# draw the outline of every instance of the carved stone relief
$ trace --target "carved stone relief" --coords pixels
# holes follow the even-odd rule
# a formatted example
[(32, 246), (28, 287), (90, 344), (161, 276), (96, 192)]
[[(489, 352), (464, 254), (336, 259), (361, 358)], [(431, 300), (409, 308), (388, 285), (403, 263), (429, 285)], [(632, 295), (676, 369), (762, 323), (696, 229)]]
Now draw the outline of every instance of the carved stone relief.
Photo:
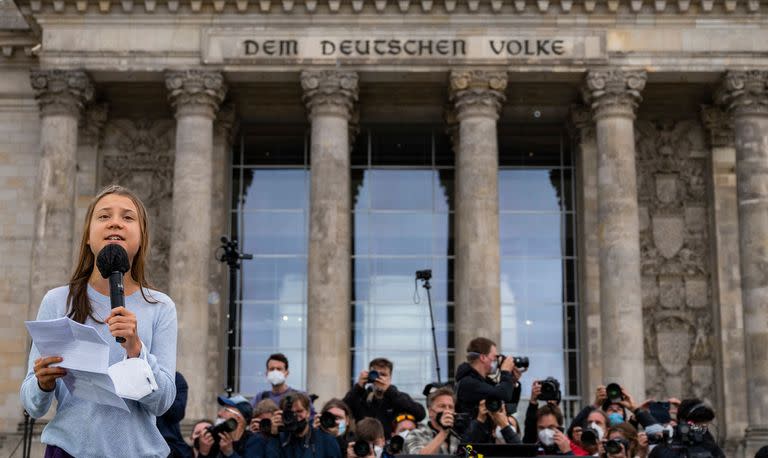
[(708, 239), (706, 184), (705, 180), (707, 143), (704, 130), (698, 121), (671, 122), (639, 120), (636, 124), (636, 140), (641, 253), (644, 319), (647, 397), (661, 398), (698, 396), (712, 401), (714, 397), (712, 382), (714, 359), (712, 348), (711, 283), (709, 259), (707, 253)]
[(116, 119), (108, 121), (104, 131), (102, 186), (113, 183), (123, 185), (136, 192), (147, 207), (149, 221), (151, 247), (149, 261), (149, 280), (162, 291), (168, 291), (168, 277), (172, 215), (172, 203), (175, 138), (175, 121), (171, 119)]

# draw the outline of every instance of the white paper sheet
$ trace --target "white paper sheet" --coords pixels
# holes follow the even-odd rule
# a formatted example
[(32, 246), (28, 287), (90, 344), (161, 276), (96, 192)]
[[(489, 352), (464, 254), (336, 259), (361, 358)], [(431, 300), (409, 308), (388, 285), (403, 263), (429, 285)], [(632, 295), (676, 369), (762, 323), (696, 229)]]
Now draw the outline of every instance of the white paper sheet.
[(57, 365), (67, 369), (67, 375), (62, 378), (69, 391), (75, 396), (101, 404), (108, 405), (129, 411), (128, 406), (116, 390), (114, 381), (108, 373), (109, 353), (109, 345), (93, 327), (80, 324), (66, 317), (52, 320), (26, 321), (25, 324), (33, 340), (34, 344), (42, 356), (61, 356), (64, 360)]

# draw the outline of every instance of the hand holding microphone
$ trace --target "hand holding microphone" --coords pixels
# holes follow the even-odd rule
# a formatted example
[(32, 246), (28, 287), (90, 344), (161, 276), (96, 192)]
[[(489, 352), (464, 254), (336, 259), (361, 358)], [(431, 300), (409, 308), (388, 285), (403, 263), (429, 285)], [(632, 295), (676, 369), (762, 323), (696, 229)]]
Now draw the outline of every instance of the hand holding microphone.
[(124, 307), (124, 295), (123, 276), (130, 268), (127, 252), (123, 247), (117, 244), (108, 244), (98, 254), (96, 264), (102, 277), (109, 280), (110, 294), (110, 301), (112, 310), (110, 316), (104, 321), (108, 324), (110, 332), (126, 350), (129, 357), (139, 356), (141, 345), (138, 337), (136, 316)]

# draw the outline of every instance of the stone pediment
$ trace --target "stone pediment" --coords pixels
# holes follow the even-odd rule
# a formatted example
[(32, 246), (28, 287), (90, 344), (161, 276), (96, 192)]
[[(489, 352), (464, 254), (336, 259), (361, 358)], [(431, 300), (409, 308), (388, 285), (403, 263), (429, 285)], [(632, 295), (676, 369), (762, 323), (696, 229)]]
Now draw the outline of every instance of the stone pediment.
[(330, 14), (339, 13), (346, 14), (387, 13), (402, 14), (407, 13), (418, 15), (426, 13), (445, 14), (503, 14), (514, 15), (549, 14), (553, 15), (570, 14), (620, 15), (624, 14), (679, 15), (716, 15), (759, 14), (761, 9), (761, 0), (530, 0), (326, 0), (122, 0), (118, 2), (110, 0), (16, 0), (19, 6), (25, 14), (46, 13), (87, 13), (91, 12), (108, 13), (113, 12), (140, 14), (172, 13), (193, 14), (232, 13), (269, 13), (277, 15), (287, 13)]

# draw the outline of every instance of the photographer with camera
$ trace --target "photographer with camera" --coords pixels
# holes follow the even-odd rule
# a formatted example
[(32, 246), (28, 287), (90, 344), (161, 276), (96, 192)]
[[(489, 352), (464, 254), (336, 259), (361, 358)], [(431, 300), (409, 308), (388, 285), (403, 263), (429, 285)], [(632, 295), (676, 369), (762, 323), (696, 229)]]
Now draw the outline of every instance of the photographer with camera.
[(315, 416), (314, 427), (320, 429), (335, 438), (339, 446), (342, 456), (347, 457), (347, 452), (348, 444), (354, 440), (355, 428), (356, 428), (355, 421), (350, 408), (341, 400), (337, 398), (333, 398), (326, 402), (321, 411), (319, 416)]
[(387, 458), (393, 456), (385, 451), (386, 444), (383, 427), (380, 421), (371, 417), (361, 420), (357, 425), (357, 431), (355, 441), (348, 444), (346, 452), (349, 458)]
[(677, 410), (677, 421), (671, 441), (656, 445), (650, 453), (649, 458), (676, 458), (680, 457), (725, 458), (724, 454), (709, 431), (709, 425), (715, 417), (714, 410), (700, 399), (686, 399), (681, 402)]
[(543, 381), (533, 380), (529, 403), (526, 411), (524, 423), (525, 429), (523, 436), (523, 443), (535, 443), (537, 440), (537, 414), (539, 407), (539, 401), (546, 401), (548, 405), (559, 405), (561, 397), (560, 386), (558, 381), (552, 377), (549, 377)]
[(310, 398), (302, 393), (293, 393), (284, 397), (280, 405), (281, 410), (274, 413), (272, 420), (272, 434), (276, 436), (270, 439), (265, 448), (265, 456), (272, 458), (341, 458), (341, 452), (335, 439), (329, 434), (312, 426), (309, 419), (310, 415)]
[(195, 458), (199, 457), (200, 444), (201, 438), (203, 434), (208, 427), (213, 426), (213, 424), (210, 420), (204, 419), (196, 422), (193, 427), (190, 437), (192, 445), (192, 456)]
[(222, 407), (219, 411), (213, 426), (206, 428), (200, 439), (200, 457), (224, 457), (237, 458), (244, 455), (246, 444), (252, 435), (248, 427), (252, 417), (252, 406), (246, 398), (240, 395), (230, 397), (218, 396), (218, 404)]
[[(476, 416), (480, 401), (489, 399), (501, 401), (503, 403), (513, 401), (517, 382), (521, 376), (521, 369), (515, 366), (514, 358), (507, 358), (498, 353), (496, 344), (492, 340), (482, 337), (471, 340), (466, 349), (467, 361), (461, 364), (456, 371), (456, 380), (457, 412), (470, 414)], [(500, 371), (498, 384), (488, 377)]]
[(478, 415), (470, 423), (469, 427), (462, 437), (467, 442), (475, 444), (482, 443), (496, 443), (498, 438), (502, 444), (518, 444), (523, 443), (521, 439), (507, 414), (505, 403), (491, 399), (486, 400), (481, 400), (478, 407)]
[(630, 424), (625, 422), (608, 428), (607, 439), (601, 443), (601, 458), (643, 458), (647, 455), (640, 450), (640, 446), (638, 442), (638, 431)]
[(426, 425), (421, 425), (409, 433), (405, 441), (404, 453), (412, 455), (418, 454), (429, 455), (455, 455), (458, 449), (460, 441), (456, 434), (451, 431), (456, 417), (454, 391), (449, 387), (445, 386), (436, 389), (429, 394), (427, 401), (429, 420)]
[(386, 358), (376, 358), (369, 363), (369, 369), (361, 371), (357, 382), (345, 396), (343, 400), (350, 408), (355, 418), (359, 420), (368, 417), (376, 418), (382, 423), (387, 437), (391, 435), (393, 421), (398, 414), (407, 413), (413, 416), (418, 423), (427, 416), (423, 406), (415, 401), (407, 394), (399, 391), (391, 382), (393, 370), (393, 363)]
[(269, 439), (273, 437), (271, 433), (273, 414), (280, 409), (271, 399), (264, 399), (256, 404), (252, 419), (249, 426), (250, 430), (253, 434), (246, 444), (245, 457), (264, 457), (266, 445)]

